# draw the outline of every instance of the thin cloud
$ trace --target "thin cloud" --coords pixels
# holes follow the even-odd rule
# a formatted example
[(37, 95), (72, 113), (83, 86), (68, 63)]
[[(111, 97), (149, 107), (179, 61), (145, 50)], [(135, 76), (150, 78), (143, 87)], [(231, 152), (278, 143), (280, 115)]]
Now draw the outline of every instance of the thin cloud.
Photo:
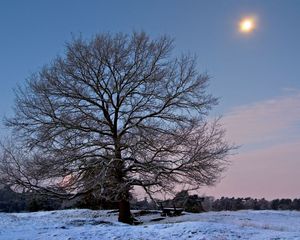
[(223, 120), (224, 125), (227, 130), (227, 135), (230, 140), (243, 145), (256, 144), (260, 144), (277, 141), (279, 142), (284, 139), (293, 138), (295, 134), (300, 132), (300, 95), (299, 91), (295, 94), (276, 98), (264, 101), (249, 105), (238, 107), (226, 114)]
[(229, 140), (242, 145), (238, 153), (230, 158), (232, 163), (221, 182), (216, 187), (208, 188), (203, 188), (201, 192), (207, 195), (212, 195), (218, 197), (224, 196), (233, 197), (252, 197), (272, 199), (277, 198), (294, 198), (299, 197), (299, 188), (298, 180), (300, 173), (300, 91), (294, 91), (287, 95), (244, 106), (237, 107), (224, 116), (223, 123), (227, 131), (227, 136)]

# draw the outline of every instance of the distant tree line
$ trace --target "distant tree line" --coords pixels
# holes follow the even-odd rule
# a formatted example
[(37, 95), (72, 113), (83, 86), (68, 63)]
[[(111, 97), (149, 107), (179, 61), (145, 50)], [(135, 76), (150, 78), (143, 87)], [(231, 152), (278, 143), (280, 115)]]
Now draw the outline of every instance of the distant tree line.
[[(276, 199), (269, 201), (263, 198), (261, 199), (253, 198), (249, 197), (245, 198), (233, 198), (223, 197), (219, 199), (215, 199), (212, 197), (202, 197), (195, 194), (190, 196), (187, 191), (181, 191), (172, 199), (161, 201), (157, 200), (158, 204), (158, 208), (171, 208), (169, 207), (182, 208), (188, 212), (194, 212), (194, 213), (206, 211), (224, 211), (251, 210), (295, 210), (300, 211), (300, 199)], [(133, 204), (133, 206), (137, 206), (138, 209), (154, 208), (155, 204), (151, 201), (149, 202), (145, 200)]]
[(52, 196), (53, 195), (46, 195), (36, 191), (18, 192), (14, 191), (10, 186), (6, 185), (0, 185), (0, 212), (23, 212), (46, 211), (75, 208), (84, 208), (96, 210), (103, 209), (117, 209), (118, 207), (117, 202), (111, 202), (92, 193), (86, 194), (76, 198), (70, 199), (64, 199)]
[[(261, 199), (254, 199), (249, 197), (245, 198), (233, 198), (223, 197), (219, 199), (215, 199), (212, 197), (203, 197), (195, 194), (191, 195), (186, 191), (180, 191), (174, 198), (166, 200), (152, 200), (150, 201), (146, 198), (140, 201), (131, 196), (131, 204), (133, 209), (140, 209), (144, 210), (148, 209), (177, 208), (182, 208), (186, 211), (196, 213), (208, 211), (233, 211), (250, 209), (248, 210), (295, 210), (300, 211), (300, 199), (277, 199), (269, 201), (263, 198)], [(88, 194), (76, 199), (68, 200), (64, 200), (50, 196), (42, 195), (40, 193), (32, 191), (28, 192), (14, 192), (9, 186), (5, 185), (0, 188), (0, 212), (5, 212), (44, 211), (74, 208), (85, 208), (97, 210), (100, 209), (114, 209), (118, 208), (117, 203), (107, 201), (92, 194)]]
[(212, 210), (215, 211), (220, 211), (227, 210), (231, 211), (248, 209), (259, 210), (300, 210), (300, 199), (277, 199), (269, 201), (263, 198), (261, 199), (254, 199), (249, 197), (245, 198), (232, 198), (222, 197), (222, 198), (214, 200), (212, 206)]
[(23, 192), (21, 193), (13, 191), (10, 187), (5, 185), (0, 190), (0, 212), (17, 212), (30, 211), (53, 210), (60, 209), (62, 205), (63, 201), (60, 199), (42, 195), (38, 193), (33, 191), (27, 192)]

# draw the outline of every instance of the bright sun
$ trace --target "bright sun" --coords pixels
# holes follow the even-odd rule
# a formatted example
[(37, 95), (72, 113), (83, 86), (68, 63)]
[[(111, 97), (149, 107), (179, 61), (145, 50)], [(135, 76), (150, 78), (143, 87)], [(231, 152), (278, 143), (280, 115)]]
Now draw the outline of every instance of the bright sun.
[(255, 24), (254, 19), (250, 18), (246, 18), (241, 20), (239, 25), (240, 27), (240, 31), (244, 33), (248, 33), (253, 31), (255, 27)]

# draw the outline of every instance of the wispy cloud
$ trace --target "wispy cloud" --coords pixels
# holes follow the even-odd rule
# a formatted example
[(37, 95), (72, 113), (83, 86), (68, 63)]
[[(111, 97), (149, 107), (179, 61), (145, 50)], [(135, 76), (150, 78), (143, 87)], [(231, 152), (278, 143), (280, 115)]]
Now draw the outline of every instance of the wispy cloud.
[(229, 139), (239, 144), (245, 145), (254, 144), (259, 144), (277, 141), (279, 142), (283, 140), (292, 139), (300, 130), (300, 91), (291, 94), (245, 106), (241, 106), (234, 109), (227, 114), (225, 116), (223, 120)]
[(299, 197), (299, 188), (298, 179), (300, 175), (300, 91), (289, 91), (289, 94), (272, 99), (244, 106), (237, 107), (224, 116), (223, 121), (229, 140), (242, 145), (237, 154), (230, 159), (232, 163), (221, 182), (215, 187), (202, 189), (202, 192), (208, 195), (221, 196), (264, 197), (269, 199), (278, 198), (291, 197), (289, 198)]

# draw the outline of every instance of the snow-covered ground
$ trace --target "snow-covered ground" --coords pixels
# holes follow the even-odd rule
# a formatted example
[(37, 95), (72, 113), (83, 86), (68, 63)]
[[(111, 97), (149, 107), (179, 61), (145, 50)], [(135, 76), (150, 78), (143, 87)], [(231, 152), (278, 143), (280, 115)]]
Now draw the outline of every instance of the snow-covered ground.
[(57, 239), (62, 240), (85, 239), (95, 239), (99, 240), (114, 239), (128, 239), (132, 240), (137, 239), (190, 239), (205, 240), (212, 239), (216, 240), (237, 239), (300, 239), (300, 212), (292, 211), (248, 211), (226, 212), (212, 212), (197, 214), (193, 214), (185, 213), (185, 215), (178, 217), (169, 217), (157, 222), (150, 222), (151, 219), (160, 217), (159, 214), (152, 214), (139, 217), (144, 224), (137, 226), (131, 226), (117, 222), (117, 214), (113, 212), (109, 211), (74, 210), (28, 213), (16, 213), (10, 214), (4, 213), (0, 213), (0, 240), (15, 240), (19, 239), (30, 240), (37, 239), (44, 240)]

